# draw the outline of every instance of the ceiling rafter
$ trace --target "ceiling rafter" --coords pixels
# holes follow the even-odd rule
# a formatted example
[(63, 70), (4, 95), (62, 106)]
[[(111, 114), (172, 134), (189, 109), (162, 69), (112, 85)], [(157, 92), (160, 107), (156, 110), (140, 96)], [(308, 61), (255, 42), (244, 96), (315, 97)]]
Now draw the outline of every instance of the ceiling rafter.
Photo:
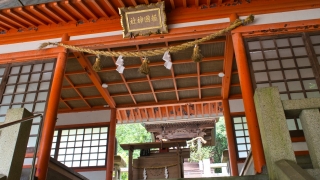
[(62, 98), (63, 101), (71, 101), (76, 100), (91, 99), (97, 99), (104, 98), (100, 95), (97, 95), (93, 96), (88, 96), (78, 97), (74, 97)]
[(198, 7), (199, 5), (199, 0), (195, 0), (195, 6)]
[[(144, 106), (144, 105), (133, 107), (120, 107), (116, 109), (119, 111), (121, 111), (133, 109), (141, 109), (154, 108), (167, 107), (171, 107), (174, 111), (177, 110), (173, 107), (179, 107), (189, 105), (203, 105), (211, 103), (211, 104), (215, 103), (216, 104), (222, 101), (221, 100), (221, 99), (217, 100), (213, 100), (197, 101), (188, 101), (182, 102), (166, 103), (154, 105), (150, 105)], [(178, 114), (174, 113), (175, 114), (177, 115)]]
[(81, 112), (91, 110), (91, 111), (94, 110), (104, 110), (109, 109), (111, 108), (107, 108), (104, 106), (101, 105), (97, 106), (92, 106), (89, 110), (87, 107), (83, 108), (85, 107), (74, 108), (71, 110), (67, 109), (69, 108), (59, 109), (58, 112), (61, 113), (65, 113), (74, 112), (72, 113), (77, 112)]
[(78, 71), (65, 72), (65, 74), (69, 75), (82, 74), (88, 73), (84, 70), (76, 70)]
[[(173, 68), (173, 64), (170, 70), (171, 71), (171, 75), (174, 87), (177, 100), (178, 102), (180, 98), (179, 95), (177, 88), (177, 84), (175, 78), (174, 69)], [(165, 42), (167, 48), (169, 45), (168, 41)]]
[(84, 14), (79, 11), (79, 9), (78, 11), (76, 7), (73, 7), (75, 6), (70, 3), (71, 2), (66, 1), (63, 1), (63, 2), (67, 8), (71, 10), (71, 14), (74, 14), (79, 16), (81, 20), (87, 21), (87, 18), (83, 15)]
[(54, 2), (53, 4), (52, 2), (52, 7), (57, 11), (61, 13), (65, 16), (67, 17), (72, 21), (77, 21), (77, 20), (73, 15), (68, 13), (67, 11), (66, 13), (66, 9), (65, 11), (61, 5), (58, 4), (60, 3)]
[(120, 5), (120, 7), (126, 7), (123, 1), (122, 0), (118, 0), (118, 1)]
[(16, 29), (22, 28), (26, 28), (29, 27), (25, 25), (25, 24), (17, 22), (17, 21), (9, 17), (5, 14), (4, 13), (0, 13), (0, 17), (12, 25), (16, 26), (14, 27), (18, 26), (18, 28)]
[(29, 25), (30, 26), (37, 26), (37, 24), (36, 24), (28, 19), (28, 18), (23, 17), (19, 14), (10, 9), (6, 10), (5, 12), (9, 14), (16, 19), (22, 22), (24, 22), (24, 23)]
[[(224, 60), (224, 56), (213, 56), (211, 57), (206, 57), (202, 59), (202, 62), (215, 61)], [(173, 65), (189, 63), (193, 63), (194, 62), (190, 59), (185, 59), (181, 60), (173, 60), (172, 63)], [(163, 62), (151, 62), (147, 65), (150, 67), (155, 66), (161, 66), (165, 63)], [(140, 67), (141, 65), (139, 64), (135, 64), (137, 65), (131, 65), (124, 67), (127, 69), (135, 69)], [(106, 68), (102, 68), (100, 72), (114, 71), (116, 69), (113, 67), (110, 67)]]
[(6, 31), (10, 29), (11, 28), (4, 27), (6, 26), (1, 25), (1, 21), (0, 23), (0, 29), (5, 30)]
[(122, 121), (122, 117), (121, 114), (117, 108), (117, 113), (116, 114), (118, 118), (117, 119), (117, 120)]
[(170, 0), (172, 10), (173, 9), (175, 9), (175, 5), (174, 0)]
[[(136, 108), (140, 107), (139, 108), (143, 106), (144, 107), (159, 107), (163, 105), (168, 105), (168, 106), (181, 103), (186, 104), (198, 103), (202, 102), (213, 101), (218, 101), (222, 100), (222, 97), (220, 96), (207, 96), (209, 97), (204, 97), (200, 100), (197, 98), (193, 98), (181, 99), (180, 101), (174, 100), (168, 100), (160, 101), (157, 103), (156, 104), (151, 102), (142, 102), (135, 104), (121, 104), (117, 105), (117, 108)], [(229, 99), (238, 99), (242, 98), (242, 95), (240, 94), (237, 94), (229, 96)], [(149, 105), (152, 104), (154, 105)]]
[[(80, 85), (68, 86), (63, 86), (62, 89), (79, 88), (84, 88), (91, 87), (95, 87), (95, 85), (93, 84), (78, 84)], [(64, 74), (67, 75), (69, 74)]]
[(97, 17), (94, 13), (94, 11), (90, 10), (88, 6), (84, 4), (85, 3), (81, 0), (77, 0), (77, 4), (83, 9), (86, 10), (84, 11), (92, 17), (90, 18), (97, 19), (98, 19), (98, 15)]
[[(157, 97), (154, 91), (154, 88), (150, 79), (150, 78), (149, 74), (146, 75), (147, 79), (147, 80), (149, 84), (151, 90), (154, 98), (156, 103), (157, 101), (158, 103), (158, 101)], [(140, 51), (139, 48), (139, 47), (140, 46), (136, 45), (137, 50)], [(140, 59), (142, 63), (143, 61), (142, 57), (141, 56)]]
[(153, 118), (154, 122), (156, 119), (155, 108), (151, 108)]
[[(189, 78), (196, 77), (201, 76), (199, 77), (211, 76), (215, 76), (219, 74), (220, 72), (216, 71), (218, 72), (208, 72), (197, 75), (199, 74), (190, 74), (176, 75), (175, 78), (178, 79)], [(133, 83), (149, 81), (148, 80), (147, 78), (138, 78), (134, 79), (126, 80), (127, 85), (128, 84)], [(173, 79), (173, 77), (171, 76), (160, 76), (156, 77), (152, 77), (151, 76), (150, 81), (164, 80)], [(85, 71), (77, 71), (75, 72), (68, 72), (64, 73), (67, 75), (84, 74), (88, 73)], [(125, 82), (122, 80), (120, 81), (116, 81), (108, 82), (108, 85), (113, 85), (122, 84)], [(82, 84), (84, 85), (79, 85), (75, 86), (76, 88), (87, 87), (91, 87), (95, 85), (93, 84)], [(239, 72), (237, 71), (232, 71), (231, 74), (236, 74)], [(63, 88), (68, 89), (66, 88), (71, 88), (71, 86), (64, 86)], [(120, 75), (121, 77), (121, 74)]]
[(73, 52), (83, 69), (87, 70), (88, 72), (87, 74), (100, 93), (111, 108), (115, 108), (116, 106), (116, 104), (112, 97), (110, 95), (107, 89), (104, 88), (100, 85), (102, 84), (101, 80), (98, 75), (92, 68), (92, 66), (89, 60), (85, 57), (83, 53), (79, 52)]
[[(212, 84), (210, 85), (205, 85), (200, 87), (200, 90), (203, 89), (207, 89), (222, 88), (222, 85), (220, 84)], [(180, 92), (178, 91), (194, 90), (198, 90), (199, 88), (198, 86), (191, 86), (189, 87), (178, 88), (177, 91)], [(173, 88), (169, 88), (165, 89), (155, 90), (154, 93), (157, 93), (172, 92), (176, 90)], [(110, 95), (113, 97), (126, 96), (128, 96), (131, 94), (127, 93), (115, 93)], [(150, 91), (140, 91), (138, 92), (131, 93), (134, 95), (147, 94), (151, 94), (154, 92)], [(232, 84), (233, 87), (236, 87), (241, 85), (238, 83), (236, 84)]]
[(58, 22), (50, 17), (50, 16), (45, 15), (43, 12), (39, 11), (37, 7), (35, 6), (31, 6), (27, 7), (31, 12), (35, 14), (39, 17), (47, 21), (48, 22), (52, 23), (53, 24), (58, 24)]
[(129, 110), (131, 111), (132, 116), (134, 120), (135, 123), (136, 121), (136, 119), (133, 109)]
[(6, 27), (8, 27), (12, 29), (18, 29), (18, 28), (11, 24), (11, 23), (3, 21), (2, 19), (0, 22), (0, 24), (2, 24)]
[(41, 25), (47, 25), (50, 23), (45, 22), (45, 21), (34, 16), (34, 15), (22, 8), (18, 8), (17, 10), (24, 16), (30, 19), (35, 22), (36, 22)]
[(109, 1), (110, 0), (103, 0), (103, 1), (109, 8), (113, 13), (114, 15), (119, 16), (119, 14), (118, 13)]
[(137, 4), (135, 0), (131, 0), (131, 1), (133, 5), (133, 6), (137, 6)]
[[(138, 104), (137, 103), (134, 97), (128, 84), (123, 74), (121, 72), (120, 75), (122, 79), (122, 81), (125, 85), (127, 89), (127, 90), (129, 93), (134, 103), (134, 104)], [(116, 60), (113, 56), (112, 58), (112, 59), (115, 64)], [(110, 49), (109, 50), (110, 52)]]
[(197, 62), (197, 74), (198, 86), (198, 90), (199, 98), (200, 100), (202, 96), (201, 93), (201, 83), (200, 79), (201, 81), (200, 74), (200, 62)]
[(186, 8), (187, 8), (187, 0), (183, 0), (183, 7)]
[(61, 21), (65, 23), (67, 23), (67, 22), (64, 18), (59, 15), (59, 13), (54, 12), (50, 7), (45, 4), (42, 4), (38, 6), (40, 9), (48, 14), (50, 14), (50, 16), (54, 17), (61, 22)]
[[(86, 105), (90, 108), (91, 108), (91, 105), (87, 102), (88, 101), (84, 99), (81, 93), (78, 89), (74, 88), (74, 89), (79, 96), (80, 96), (81, 100), (85, 102)], [(66, 74), (65, 76), (64, 76), (66, 80), (67, 80), (70, 85), (74, 87), (74, 85), (70, 79)]]
[(108, 18), (109, 18), (109, 15), (104, 11), (106, 10), (102, 9), (100, 5), (94, 0), (90, 0), (89, 3), (91, 3), (96, 9), (97, 11), (98, 9), (98, 13), (99, 12), (104, 16)]
[(139, 118), (142, 119), (141, 113), (139, 108), (135, 108), (135, 109), (138, 113)]
[(60, 97), (60, 101), (66, 106), (68, 107), (68, 109), (72, 110), (71, 106)]
[(234, 53), (232, 38), (230, 34), (229, 35), (228, 33), (227, 38), (225, 45), (225, 54), (224, 69), (223, 71), (225, 75), (224, 76), (222, 82), (222, 87), (221, 95), (223, 98), (224, 99), (228, 99), (230, 91), (230, 87), (232, 74), (232, 68)]

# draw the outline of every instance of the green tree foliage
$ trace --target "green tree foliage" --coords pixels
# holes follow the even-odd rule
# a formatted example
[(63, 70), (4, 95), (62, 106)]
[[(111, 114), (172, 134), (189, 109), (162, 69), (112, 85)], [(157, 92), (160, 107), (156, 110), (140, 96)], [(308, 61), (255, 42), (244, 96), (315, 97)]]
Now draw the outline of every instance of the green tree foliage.
[[(213, 161), (216, 163), (220, 163), (221, 161), (222, 154), (224, 150), (228, 149), (227, 139), (226, 134), (225, 121), (223, 117), (222, 116), (216, 124), (216, 143), (214, 147), (213, 148)], [(215, 169), (215, 173), (221, 173), (221, 169)]]
[[(128, 159), (129, 153), (128, 151), (124, 151), (120, 146), (120, 144), (139, 143), (147, 142), (151, 142), (151, 134), (146, 131), (146, 129), (140, 124), (137, 123), (133, 124), (127, 124), (117, 125), (116, 130), (116, 136), (118, 144), (117, 145), (117, 154), (121, 156), (126, 162), (128, 165)], [(133, 158), (137, 158), (141, 155), (139, 150), (135, 150), (133, 153)], [(122, 173), (122, 177), (121, 178), (122, 180), (126, 180), (127, 178), (127, 173)]]

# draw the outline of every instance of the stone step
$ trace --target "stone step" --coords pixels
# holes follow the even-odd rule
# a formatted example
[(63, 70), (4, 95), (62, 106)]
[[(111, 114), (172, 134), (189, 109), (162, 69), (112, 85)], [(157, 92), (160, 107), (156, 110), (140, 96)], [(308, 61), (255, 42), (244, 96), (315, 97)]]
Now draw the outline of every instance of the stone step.
[[(174, 178), (168, 180), (269, 180), (269, 179), (268, 175), (251, 175), (247, 176), (231, 177), (210, 177), (194, 178)], [(164, 179), (156, 179), (159, 180), (166, 180)]]
[(311, 159), (309, 155), (299, 155), (301, 156), (296, 156), (297, 164), (303, 169), (313, 169), (313, 167)]

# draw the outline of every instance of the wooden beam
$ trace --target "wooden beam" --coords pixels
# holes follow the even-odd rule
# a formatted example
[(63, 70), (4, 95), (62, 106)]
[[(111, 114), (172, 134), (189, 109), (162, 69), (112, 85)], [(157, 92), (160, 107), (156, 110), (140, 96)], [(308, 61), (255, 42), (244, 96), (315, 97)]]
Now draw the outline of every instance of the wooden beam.
[(17, 27), (18, 25), (18, 28), (26, 28), (29, 26), (26, 26), (26, 25), (15, 20), (11, 17), (9, 17), (5, 14), (4, 13), (0, 13), (0, 17), (12, 25), (14, 25), (14, 27)]
[(66, 74), (65, 77), (65, 78), (68, 82), (74, 89), (79, 96), (82, 101), (84, 101), (87, 106), (91, 108), (91, 105), (87, 102), (88, 101), (84, 99), (81, 93), (78, 89), (74, 88), (74, 85), (70, 79)]
[(11, 28), (9, 28), (4, 26), (0, 24), (0, 29), (7, 31)]
[(118, 1), (120, 5), (120, 7), (126, 7), (123, 1), (122, 0), (118, 0)]
[[(138, 104), (137, 103), (134, 97), (128, 84), (123, 74), (121, 72), (120, 75), (122, 79), (122, 80), (126, 87), (134, 103), (134, 104)], [(116, 59), (113, 57), (111, 57), (114, 63), (116, 62)], [(108, 49), (109, 51), (111, 50), (109, 49)]]
[(225, 98), (222, 102), (223, 107), (223, 111), (225, 123), (226, 132), (228, 145), (228, 150), (229, 158), (230, 162), (231, 176), (239, 176), (237, 163), (237, 158), (236, 143), (234, 135), (233, 124), (232, 119), (230, 113), (229, 101), (226, 99)]
[(221, 95), (223, 98), (224, 99), (228, 99), (230, 91), (230, 87), (232, 74), (232, 68), (234, 53), (232, 38), (230, 34), (228, 34), (225, 46), (225, 53), (224, 70), (224, 76), (222, 79), (222, 87)]
[(131, 0), (131, 1), (133, 5), (133, 6), (137, 6), (137, 4), (135, 0)]
[(240, 33), (236, 33), (232, 34), (232, 38), (235, 51), (236, 61), (239, 73), (239, 76), (242, 94), (243, 95), (244, 107), (246, 115), (250, 140), (252, 152), (253, 160), (255, 165), (255, 169), (257, 173), (262, 173), (262, 167), (266, 164), (261, 138), (259, 127), (253, 98), (253, 94), (251, 78), (247, 60), (245, 47), (244, 45), (243, 38)]
[(83, 14), (79, 11), (68, 1), (62, 1), (65, 5), (65, 6), (69, 8), (69, 9), (72, 13), (70, 14), (74, 14), (78, 16), (79, 17), (80, 17), (79, 19), (86, 21), (87, 19), (84, 14)]
[(69, 104), (67, 104), (60, 96), (60, 101), (65, 104), (68, 108), (69, 109), (71, 110), (72, 109)]
[[(206, 57), (202, 59), (202, 62), (219, 61), (220, 61), (224, 60), (224, 56), (213, 56), (209, 57)], [(180, 60), (176, 60), (172, 61), (172, 63), (173, 65), (189, 63), (195, 63), (190, 59), (184, 59)], [(150, 62), (148, 65), (149, 67), (158, 66), (163, 66), (164, 62)], [(106, 72), (113, 71), (116, 69), (112, 67), (108, 67), (106, 68), (102, 68), (100, 72)], [(141, 66), (137, 64), (135, 65), (130, 65), (125, 67), (125, 69), (135, 69), (140, 67)]]
[(18, 12), (27, 18), (30, 19), (35, 22), (41, 25), (47, 25), (50, 24), (46, 22), (41, 19), (40, 19), (32, 14), (29, 13), (29, 12), (22, 8), (17, 8)]
[(51, 16), (54, 17), (60, 21), (60, 22), (67, 23), (67, 21), (62, 17), (61, 16), (59, 13), (53, 11), (50, 7), (45, 4), (42, 4), (38, 6), (38, 7)]
[(107, 89), (106, 89), (101, 86), (101, 80), (98, 75), (92, 68), (92, 66), (89, 60), (85, 57), (83, 53), (78, 52), (74, 52), (74, 55), (77, 57), (78, 61), (82, 67), (88, 71), (88, 74), (87, 74), (100, 93), (111, 108), (115, 108), (116, 106), (116, 105), (113, 99), (110, 95)]
[(118, 13), (109, 1), (110, 0), (103, 0), (103, 1), (109, 8), (113, 13), (113, 15), (119, 16), (119, 14)]
[(186, 8), (187, 8), (187, 1), (185, 0), (183, 0), (183, 7)]
[(65, 98), (61, 98), (61, 100), (66, 101), (82, 100), (85, 99), (95, 99), (104, 98), (100, 95), (95, 95), (97, 96), (90, 96), (76, 97)]
[(174, 9), (175, 9), (175, 5), (174, 0), (170, 0), (171, 8)]
[[(156, 103), (157, 101), (158, 103), (158, 100), (154, 90), (154, 88), (150, 79), (150, 77), (148, 73), (147, 76), (146, 74), (147, 80), (148, 82), (151, 90), (154, 98)], [(139, 48), (138, 44), (136, 47), (138, 51), (140, 51)], [(141, 64), (143, 61), (142, 56), (141, 58), (140, 56)]]
[(108, 18), (110, 17), (108, 15), (103, 8), (100, 8), (102, 7), (98, 4), (97, 4), (96, 0), (91, 0), (88, 2), (92, 3), (96, 10), (98, 10), (98, 12), (102, 14), (104, 16)]
[(198, 7), (199, 7), (199, 0), (195, 0), (195, 6)]
[(53, 8), (60, 13), (67, 17), (72, 21), (77, 21), (77, 17), (76, 19), (72, 14), (69, 13), (60, 6), (59, 3), (55, 2), (53, 2), (52, 5)]
[[(51, 149), (53, 137), (54, 132), (57, 118), (57, 114), (59, 107), (59, 103), (61, 95), (61, 89), (63, 81), (66, 64), (67, 58), (67, 54), (64, 52), (60, 52), (57, 58), (53, 77), (47, 104), (47, 111), (46, 111), (43, 123), (43, 127), (40, 144), (39, 149), (39, 153), (38, 157), (36, 175), (38, 180), (45, 180), (47, 176), (47, 172)], [(61, 40), (68, 40), (69, 38), (65, 33)]]
[(197, 73), (198, 87), (198, 92), (199, 98), (200, 100), (202, 96), (201, 95), (201, 85), (200, 70), (200, 62), (197, 62)]
[(1, 19), (0, 24), (2, 24), (2, 27), (4, 27), (9, 30), (10, 29), (17, 29), (20, 27), (17, 27), (8, 22), (2, 20)]
[[(115, 150), (116, 142), (115, 144), (116, 128), (116, 110), (114, 107), (112, 110), (111, 108), (110, 122), (108, 136), (108, 144), (107, 153), (106, 170), (106, 179), (111, 180), (113, 176), (114, 158)], [(107, 121), (107, 118), (106, 119)]]
[(97, 19), (99, 18), (94, 14), (94, 11), (90, 10), (88, 6), (84, 4), (82, 0), (77, 0), (77, 4), (88, 14), (92, 17), (90, 18)]
[(4, 11), (16, 19), (30, 26), (38, 26), (33, 22), (28, 19), (29, 18), (23, 17), (21, 15), (10, 9)]
[[(91, 84), (81, 84), (70, 86), (63, 86), (62, 89), (78, 88), (84, 88), (91, 87), (95, 87), (95, 85), (90, 83)], [(69, 74), (64, 74), (67, 75)]]
[(35, 14), (36, 14), (37, 17), (41, 19), (45, 19), (44, 20), (53, 24), (57, 24), (57, 21), (46, 15), (40, 11), (38, 9), (36, 6), (28, 6), (27, 8)]

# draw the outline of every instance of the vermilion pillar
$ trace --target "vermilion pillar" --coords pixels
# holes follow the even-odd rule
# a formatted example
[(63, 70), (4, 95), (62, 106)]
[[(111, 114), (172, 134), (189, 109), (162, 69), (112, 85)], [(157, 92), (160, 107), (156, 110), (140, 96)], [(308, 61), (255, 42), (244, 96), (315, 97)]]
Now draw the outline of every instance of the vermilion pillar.
[(114, 157), (115, 143), (116, 125), (116, 109), (114, 108), (112, 108), (111, 111), (110, 123), (109, 128), (108, 145), (107, 159), (106, 172), (106, 179), (108, 180), (112, 180), (113, 171), (114, 161)]
[(245, 48), (242, 37), (240, 33), (234, 33), (232, 36), (236, 59), (242, 94), (244, 105), (245, 113), (247, 120), (249, 134), (251, 146), (252, 154), (256, 172), (261, 174), (262, 168), (265, 164), (265, 160), (264, 155), (262, 143), (257, 118), (253, 97), (253, 93), (251, 79), (247, 61)]
[(233, 126), (231, 117), (230, 112), (229, 101), (226, 99), (225, 98), (222, 102), (223, 106), (223, 110), (225, 122), (226, 131), (228, 146), (229, 160), (230, 162), (231, 176), (239, 176), (238, 168), (237, 163), (236, 149), (235, 144), (235, 140), (233, 132)]
[[(67, 56), (66, 52), (60, 52), (58, 55), (55, 69), (50, 93), (48, 101), (46, 114), (44, 120), (41, 139), (39, 150), (39, 154), (38, 159), (36, 175), (39, 180), (45, 180), (46, 178), (51, 149), (54, 131), (56, 122), (59, 103), (62, 85), (65, 69)], [(62, 37), (62, 41), (67, 41), (70, 37), (66, 34)]]

